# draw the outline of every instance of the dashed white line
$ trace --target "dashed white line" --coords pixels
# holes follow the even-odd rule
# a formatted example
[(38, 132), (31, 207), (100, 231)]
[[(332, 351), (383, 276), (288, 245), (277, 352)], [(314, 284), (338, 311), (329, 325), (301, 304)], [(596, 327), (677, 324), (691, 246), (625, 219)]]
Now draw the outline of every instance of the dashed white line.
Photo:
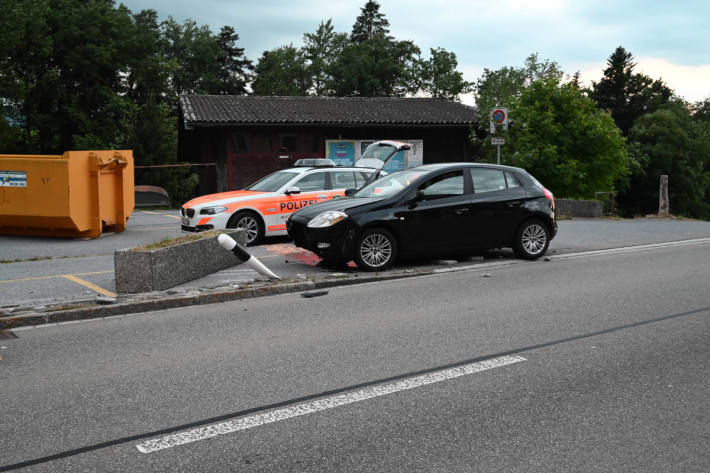
[(322, 398), (317, 400), (297, 404), (293, 406), (274, 410), (263, 413), (240, 418), (150, 440), (135, 446), (141, 453), (151, 453), (177, 446), (204, 440), (221, 435), (229, 434), (255, 427), (354, 403), (467, 375), (524, 361), (522, 356), (504, 356), (488, 360), (468, 364), (408, 378), (387, 384), (374, 386), (354, 391)]

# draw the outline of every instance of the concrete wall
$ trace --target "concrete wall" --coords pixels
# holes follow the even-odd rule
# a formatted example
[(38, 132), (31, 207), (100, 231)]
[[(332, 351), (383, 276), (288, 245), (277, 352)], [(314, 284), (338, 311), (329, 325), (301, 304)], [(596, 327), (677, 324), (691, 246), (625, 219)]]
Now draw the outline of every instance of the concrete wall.
[(588, 218), (597, 218), (602, 216), (603, 212), (603, 203), (599, 201), (576, 200), (560, 199), (555, 199), (556, 209), (558, 216), (581, 217)]
[[(123, 249), (115, 251), (114, 260), (116, 290), (120, 293), (138, 293), (164, 290), (241, 263), (233, 253), (222, 248), (217, 241), (217, 237), (211, 237), (150, 251), (139, 251), (131, 249)], [(246, 232), (239, 230), (228, 234), (243, 246), (246, 242)]]

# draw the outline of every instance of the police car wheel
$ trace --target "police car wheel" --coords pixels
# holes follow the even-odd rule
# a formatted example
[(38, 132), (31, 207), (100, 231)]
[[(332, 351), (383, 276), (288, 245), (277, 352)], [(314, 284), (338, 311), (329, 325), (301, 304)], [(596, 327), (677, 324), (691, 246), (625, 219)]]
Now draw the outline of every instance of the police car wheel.
[(241, 211), (234, 214), (228, 221), (227, 228), (241, 229), (245, 231), (247, 236), (246, 241), (247, 245), (253, 245), (260, 242), (264, 235), (264, 225), (260, 217), (252, 211)]
[(360, 269), (368, 271), (375, 271), (387, 269), (395, 260), (397, 256), (397, 242), (395, 238), (389, 231), (382, 229), (368, 229), (362, 233), (358, 239), (355, 249), (355, 262)]

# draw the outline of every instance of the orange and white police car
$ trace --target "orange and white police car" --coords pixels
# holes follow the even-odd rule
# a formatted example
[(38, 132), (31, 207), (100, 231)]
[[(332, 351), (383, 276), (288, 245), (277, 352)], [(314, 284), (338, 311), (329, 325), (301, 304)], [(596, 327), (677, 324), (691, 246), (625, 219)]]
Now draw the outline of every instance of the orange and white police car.
[(368, 147), (353, 167), (336, 167), (333, 161), (328, 159), (302, 159), (295, 162), (295, 167), (278, 171), (259, 180), (242, 190), (205, 195), (188, 201), (181, 208), (181, 227), (183, 231), (197, 232), (214, 229), (244, 229), (247, 234), (247, 244), (256, 244), (265, 236), (287, 235), (286, 221), (292, 212), (309, 205), (329, 200), (337, 196), (344, 196), (346, 189), (361, 187), (385, 172), (381, 169), (401, 151), (410, 149), (410, 144), (394, 141), (378, 141)]
[(184, 204), (181, 209), (182, 221), (182, 230), (196, 232), (214, 229), (236, 228), (245, 230), (247, 234), (247, 244), (255, 244), (265, 236), (286, 235), (286, 220), (291, 213), (308, 205), (329, 200), (336, 196), (343, 196), (346, 189), (362, 187), (378, 170), (374, 168), (362, 167), (336, 167), (330, 159), (304, 159), (296, 162), (295, 167), (275, 172), (261, 179), (242, 190), (225, 192), (207, 195), (196, 198)]

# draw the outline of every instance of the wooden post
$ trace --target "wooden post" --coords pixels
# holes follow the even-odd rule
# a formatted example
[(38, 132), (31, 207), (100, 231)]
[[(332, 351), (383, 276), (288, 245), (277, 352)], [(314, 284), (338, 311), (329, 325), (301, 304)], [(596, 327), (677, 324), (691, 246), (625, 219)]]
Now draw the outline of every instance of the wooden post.
[(661, 175), (660, 181), (659, 200), (659, 208), (658, 215), (668, 215), (669, 211), (668, 183), (668, 175)]

